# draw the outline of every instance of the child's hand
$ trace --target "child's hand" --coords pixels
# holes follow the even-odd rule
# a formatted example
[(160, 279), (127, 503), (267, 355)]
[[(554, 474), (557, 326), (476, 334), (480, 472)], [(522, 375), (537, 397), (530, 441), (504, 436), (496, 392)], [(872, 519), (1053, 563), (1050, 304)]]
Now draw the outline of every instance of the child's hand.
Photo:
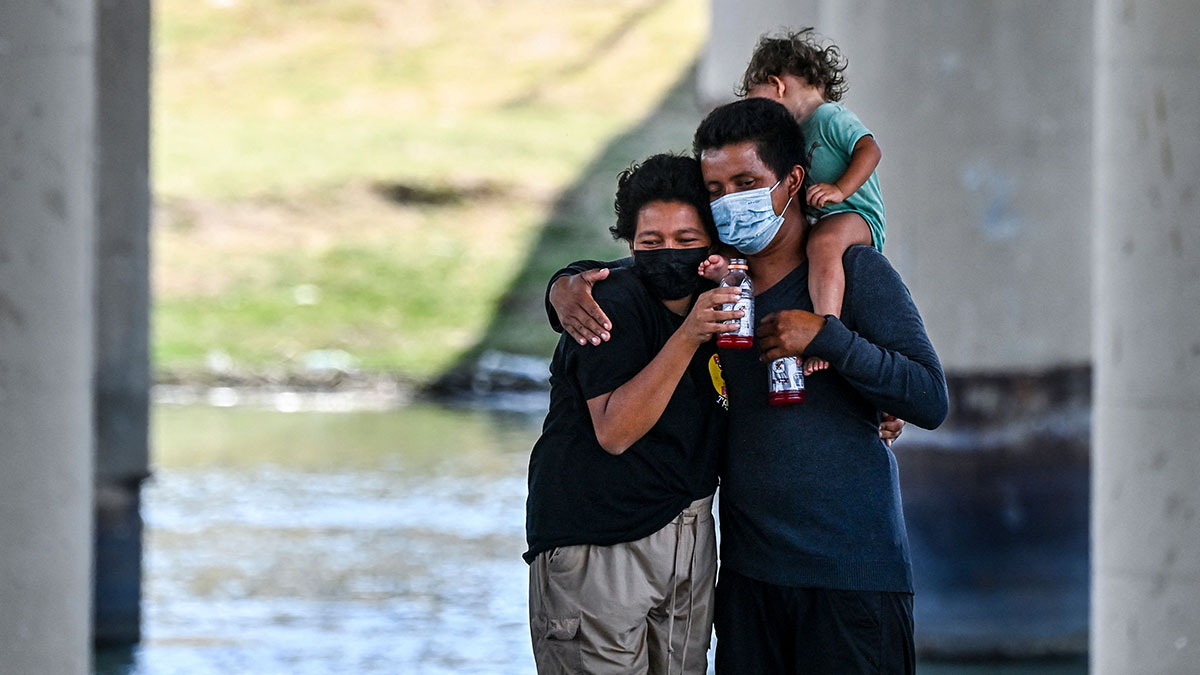
[(806, 194), (806, 198), (809, 205), (816, 208), (824, 207), (827, 204), (834, 204), (841, 203), (846, 198), (841, 189), (834, 184), (824, 183), (817, 183), (808, 188)]
[(715, 282), (719, 282), (726, 274), (728, 270), (728, 260), (721, 255), (713, 254), (701, 263), (698, 271), (700, 275), (709, 280)]

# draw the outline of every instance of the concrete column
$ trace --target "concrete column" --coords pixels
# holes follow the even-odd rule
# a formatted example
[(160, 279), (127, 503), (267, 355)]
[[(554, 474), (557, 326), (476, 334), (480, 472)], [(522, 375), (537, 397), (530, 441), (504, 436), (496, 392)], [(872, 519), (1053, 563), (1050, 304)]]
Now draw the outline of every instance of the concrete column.
[(710, 38), (699, 65), (697, 79), (698, 98), (704, 111), (732, 100), (755, 44), (762, 34), (784, 26), (796, 26), (797, 21), (807, 20), (809, 25), (816, 21), (821, 0), (751, 0), (744, 2), (729, 0), (711, 0)]
[(130, 644), (138, 642), (140, 618), (141, 554), (140, 484), (148, 473), (148, 426), (151, 377), (149, 361), (149, 236), (151, 196), (149, 179), (150, 7), (147, 0), (106, 0), (98, 4), (97, 119), (97, 196), (95, 378), (96, 464), (95, 600), (94, 639), (99, 645)]
[(89, 665), (89, 636), (92, 481), (93, 240), (94, 16), (91, 3), (0, 2), (0, 211), (0, 515), (0, 670), (18, 675), (87, 673)]
[(885, 251), (913, 290), (947, 371), (1030, 372), (1090, 361), (1089, 258), (1091, 55), (1091, 0), (1044, 3), (998, 2), (994, 0), (921, 0), (903, 4), (880, 0), (829, 2), (827, 31), (849, 57), (847, 103), (876, 134), (884, 154), (879, 170), (888, 216), (888, 240)]
[[(725, 41), (719, 13), (732, 12), (758, 25), (754, 32), (811, 25), (841, 47), (848, 60), (846, 104), (873, 130), (884, 154), (879, 172), (887, 214), (886, 254), (911, 289), (950, 379), (951, 415), (932, 435), (910, 426), (896, 448), (915, 570), (917, 643), (923, 656), (1029, 655), (1083, 652), (1087, 645), (1090, 356), (1090, 269), (1092, 14), (1090, 0), (1042, 3), (983, 0), (818, 0), (780, 9), (771, 1), (716, 0), (712, 41)], [(733, 61), (732, 71), (742, 72), (751, 46), (742, 41), (734, 55), (710, 45), (712, 58)]]
[(1200, 446), (1194, 426), (1200, 412), (1200, 161), (1200, 8), (1193, 0), (1138, 3), (1096, 0), (1096, 79), (1095, 294), (1095, 388), (1093, 500), (1093, 562), (1091, 664), (1093, 673), (1196, 673), (1200, 660)]
[(911, 433), (896, 446), (915, 565), (918, 643), (925, 654), (945, 656), (1075, 654), (1087, 647), (1090, 358), (1091, 354), (1090, 265), (1092, 38), (1092, 0), (1039, 3), (986, 0), (921, 0), (899, 4), (883, 0), (826, 1), (828, 31), (849, 58), (847, 104), (875, 131), (884, 155), (879, 171), (889, 220), (885, 252), (911, 288), (947, 372), (953, 409), (947, 423), (934, 434)]

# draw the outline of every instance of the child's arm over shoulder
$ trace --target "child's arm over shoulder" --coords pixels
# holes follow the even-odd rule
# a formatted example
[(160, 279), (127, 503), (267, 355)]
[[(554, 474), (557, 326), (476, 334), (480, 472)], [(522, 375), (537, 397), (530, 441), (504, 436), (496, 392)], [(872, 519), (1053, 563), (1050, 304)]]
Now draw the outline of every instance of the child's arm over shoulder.
[(840, 203), (856, 192), (870, 177), (877, 167), (882, 157), (882, 152), (872, 133), (861, 122), (855, 114), (842, 106), (832, 106), (824, 123), (826, 128), (823, 132), (842, 148), (849, 156), (848, 166), (841, 177), (832, 183), (817, 183), (810, 187), (806, 194), (809, 205), (819, 208), (832, 203)]

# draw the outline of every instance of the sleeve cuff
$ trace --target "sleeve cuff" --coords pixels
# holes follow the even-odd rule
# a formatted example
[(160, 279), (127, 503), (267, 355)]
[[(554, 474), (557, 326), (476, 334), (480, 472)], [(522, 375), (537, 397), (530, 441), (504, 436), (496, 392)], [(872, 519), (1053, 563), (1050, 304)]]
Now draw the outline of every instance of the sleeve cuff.
[(854, 334), (835, 315), (825, 315), (825, 324), (810, 343), (805, 351), (805, 356), (816, 356), (836, 365), (842, 362), (853, 341)]

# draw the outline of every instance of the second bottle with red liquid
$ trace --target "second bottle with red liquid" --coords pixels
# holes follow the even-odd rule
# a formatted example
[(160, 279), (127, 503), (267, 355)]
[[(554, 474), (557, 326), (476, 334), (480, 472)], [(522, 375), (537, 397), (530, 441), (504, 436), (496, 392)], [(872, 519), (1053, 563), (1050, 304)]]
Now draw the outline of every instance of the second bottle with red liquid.
[[(748, 267), (745, 259), (730, 259), (729, 270), (720, 283), (721, 287), (740, 287), (741, 294), (737, 302), (723, 305), (722, 311), (743, 310), (743, 317), (728, 322), (738, 324), (738, 331), (720, 334), (716, 340), (719, 347), (727, 349), (747, 349), (754, 345), (754, 288), (748, 273)], [(806, 399), (804, 379), (801, 367), (796, 357), (786, 357), (773, 361), (768, 370), (768, 403), (773, 406), (779, 406), (804, 403)]]
[(783, 357), (772, 362), (768, 372), (768, 403), (773, 406), (780, 406), (803, 403), (806, 399), (806, 391), (802, 367), (797, 357)]

